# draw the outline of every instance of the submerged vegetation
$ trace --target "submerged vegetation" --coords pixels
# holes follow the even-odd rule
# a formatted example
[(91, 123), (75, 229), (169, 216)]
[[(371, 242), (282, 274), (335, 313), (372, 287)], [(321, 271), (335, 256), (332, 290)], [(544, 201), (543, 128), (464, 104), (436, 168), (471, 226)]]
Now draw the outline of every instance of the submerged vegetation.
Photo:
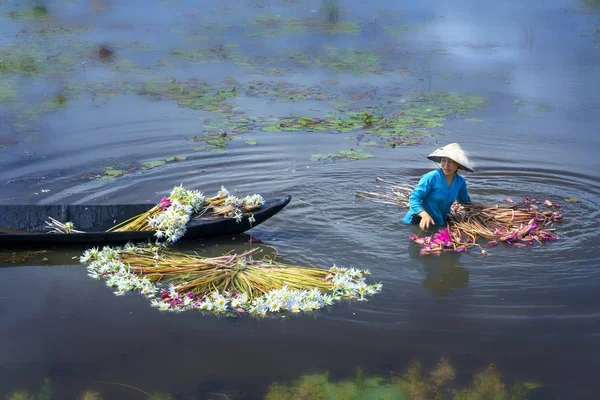
[(4, 397), (8, 400), (53, 400), (52, 384), (51, 379), (45, 378), (42, 382), (40, 387), (36, 394), (23, 390), (18, 390), (8, 394)]
[(539, 384), (526, 382), (507, 386), (497, 368), (492, 364), (476, 374), (469, 387), (459, 387), (455, 381), (457, 375), (453, 366), (445, 359), (441, 359), (435, 367), (427, 375), (423, 374), (423, 369), (420, 362), (414, 360), (404, 373), (387, 377), (373, 376), (367, 377), (358, 369), (355, 379), (333, 382), (329, 377), (329, 373), (302, 376), (294, 382), (288, 384), (282, 383), (273, 383), (266, 394), (265, 400), (283, 400), (346, 399), (377, 400), (381, 399), (392, 400), (478, 400), (486, 399), (503, 400), (525, 400), (528, 392), (539, 387)]
[[(425, 372), (420, 361), (413, 360), (403, 373), (393, 374), (387, 376), (367, 375), (357, 366), (355, 378), (343, 380), (332, 380), (329, 372), (301, 376), (292, 382), (272, 382), (262, 398), (266, 400), (401, 400), (526, 400), (531, 392), (544, 386), (536, 382), (516, 382), (509, 384), (495, 365), (490, 364), (475, 373), (469, 382), (461, 381), (454, 366), (443, 357), (429, 372)], [(53, 400), (52, 383), (49, 379), (45, 379), (37, 394), (23, 390), (14, 391), (4, 396), (8, 400)], [(155, 391), (150, 393), (122, 383), (123, 390), (134, 391), (145, 394), (147, 400), (171, 400), (176, 397), (168, 393)], [(102, 394), (98, 390), (83, 390), (76, 400), (102, 400)], [(213, 393), (214, 398), (226, 398), (234, 400), (239, 396)], [(238, 398), (248, 398), (242, 392)]]

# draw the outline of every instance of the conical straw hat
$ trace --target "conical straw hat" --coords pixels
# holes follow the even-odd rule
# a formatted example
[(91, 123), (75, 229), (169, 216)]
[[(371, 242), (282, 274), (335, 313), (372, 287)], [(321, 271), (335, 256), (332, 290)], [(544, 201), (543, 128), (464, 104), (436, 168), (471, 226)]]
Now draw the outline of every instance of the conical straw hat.
[(439, 148), (427, 156), (427, 158), (435, 162), (440, 163), (442, 157), (445, 157), (451, 159), (459, 164), (459, 168), (470, 172), (474, 172), (466, 155), (458, 143), (452, 143), (440, 148)]

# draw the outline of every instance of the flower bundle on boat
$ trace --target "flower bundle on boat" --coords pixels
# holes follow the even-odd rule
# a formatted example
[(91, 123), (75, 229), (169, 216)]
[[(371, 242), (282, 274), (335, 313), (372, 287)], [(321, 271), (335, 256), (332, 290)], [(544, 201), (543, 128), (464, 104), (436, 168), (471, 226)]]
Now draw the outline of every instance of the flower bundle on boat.
[(115, 289), (115, 295), (121, 295), (133, 291), (139, 292), (151, 300), (151, 305), (161, 310), (172, 311), (198, 310), (216, 314), (247, 313), (261, 318), (274, 313), (304, 313), (330, 306), (339, 301), (366, 301), (368, 296), (378, 293), (382, 289), (382, 284), (367, 284), (365, 280), (370, 271), (333, 266), (329, 270), (288, 265), (267, 257), (255, 258), (260, 248), (255, 248), (240, 254), (227, 254), (212, 258), (170, 250), (164, 245), (145, 244), (141, 245), (128, 244), (123, 247), (94, 248), (86, 251), (80, 259), (81, 263), (88, 265), (88, 275), (95, 279), (105, 279), (107, 286)]
[[(420, 255), (439, 254), (446, 251), (463, 252), (472, 247), (478, 247), (484, 256), (488, 253), (476, 242), (481, 239), (487, 240), (487, 246), (491, 247), (503, 243), (519, 247), (555, 240), (559, 237), (550, 226), (554, 223), (562, 223), (563, 213), (557, 209), (561, 206), (546, 200), (542, 202), (535, 199), (525, 198), (521, 203), (514, 203), (510, 198), (506, 201), (511, 205), (499, 205), (489, 206), (478, 203), (454, 203), (448, 216), (446, 227), (429, 236), (420, 236), (412, 234), (409, 238), (421, 246)], [(408, 200), (413, 187), (400, 185), (377, 177), (377, 182), (384, 183), (386, 187), (383, 193), (359, 191), (355, 193), (359, 197), (370, 198), (380, 203), (397, 205), (401, 207), (408, 207)]]
[(263, 197), (257, 194), (241, 197), (232, 195), (223, 185), (215, 197), (206, 198), (203, 193), (197, 190), (187, 190), (181, 185), (174, 188), (168, 197), (163, 197), (159, 203), (151, 209), (113, 227), (107, 231), (156, 231), (155, 236), (159, 239), (165, 238), (171, 242), (175, 242), (185, 234), (187, 224), (191, 218), (201, 218), (207, 215), (213, 218), (221, 218), (226, 217), (233, 218), (240, 223), (243, 217), (247, 216), (250, 222), (255, 221), (252, 212), (265, 203)]

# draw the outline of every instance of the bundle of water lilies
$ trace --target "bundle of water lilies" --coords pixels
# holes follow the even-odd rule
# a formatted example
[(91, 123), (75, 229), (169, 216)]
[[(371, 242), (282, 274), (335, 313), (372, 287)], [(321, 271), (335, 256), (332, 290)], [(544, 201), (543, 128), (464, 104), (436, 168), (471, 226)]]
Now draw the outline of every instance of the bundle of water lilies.
[(159, 239), (165, 238), (171, 242), (175, 242), (184, 235), (190, 218), (233, 218), (240, 223), (245, 215), (252, 224), (255, 220), (252, 212), (264, 205), (264, 199), (258, 194), (242, 197), (232, 195), (223, 185), (215, 197), (206, 198), (202, 192), (195, 190), (187, 190), (181, 185), (174, 188), (168, 197), (163, 197), (160, 202), (149, 210), (119, 224), (109, 229), (108, 231), (156, 231), (155, 236)]
[(129, 292), (138, 292), (150, 299), (151, 305), (161, 310), (172, 311), (198, 310), (214, 314), (248, 313), (253, 316), (260, 317), (286, 312), (294, 313), (309, 312), (331, 305), (339, 301), (366, 301), (368, 296), (378, 293), (383, 288), (381, 284), (367, 284), (365, 280), (370, 271), (333, 266), (329, 270), (288, 265), (267, 257), (257, 258), (259, 247), (240, 254), (230, 253), (211, 258), (169, 250), (165, 245), (149, 244), (128, 244), (123, 247), (92, 248), (82, 255), (80, 262), (87, 265), (88, 275), (94, 279), (105, 279), (107, 286), (114, 288), (115, 295), (123, 295)]
[[(486, 239), (488, 247), (496, 246), (500, 243), (508, 244), (519, 247), (538, 244), (560, 238), (550, 226), (554, 223), (561, 223), (563, 217), (562, 212), (557, 210), (561, 206), (546, 200), (542, 202), (538, 200), (525, 197), (521, 203), (515, 203), (510, 199), (505, 200), (511, 205), (499, 206), (501, 205), (488, 206), (478, 203), (454, 203), (448, 216), (446, 227), (429, 236), (422, 237), (412, 234), (409, 238), (421, 246), (420, 255), (438, 254), (448, 251), (463, 252), (472, 247), (478, 247), (484, 256), (488, 253), (476, 242), (481, 239)], [(399, 185), (377, 178), (377, 181), (388, 185), (384, 193), (368, 192), (356, 192), (357, 197), (371, 198), (378, 202), (408, 207), (408, 200), (413, 187)]]

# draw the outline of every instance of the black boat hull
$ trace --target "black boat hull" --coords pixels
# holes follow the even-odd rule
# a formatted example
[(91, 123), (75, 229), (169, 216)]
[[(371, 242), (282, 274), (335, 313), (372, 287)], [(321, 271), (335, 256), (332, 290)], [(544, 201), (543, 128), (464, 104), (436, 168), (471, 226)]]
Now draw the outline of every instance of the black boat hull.
[[(67, 245), (88, 244), (92, 245), (115, 244), (155, 240), (154, 231), (105, 232), (116, 224), (148, 210), (154, 206), (149, 204), (129, 205), (16, 205), (0, 206), (0, 248), (11, 248), (20, 246)], [(291, 195), (279, 199), (267, 200), (261, 208), (253, 212), (255, 221), (251, 224), (245, 216), (240, 223), (233, 218), (203, 219), (193, 219), (188, 223), (186, 234), (179, 240), (208, 238), (241, 234), (259, 225), (279, 212), (291, 201)], [(49, 216), (63, 222), (72, 221), (76, 229), (84, 231), (86, 233), (48, 233), (45, 224)]]

